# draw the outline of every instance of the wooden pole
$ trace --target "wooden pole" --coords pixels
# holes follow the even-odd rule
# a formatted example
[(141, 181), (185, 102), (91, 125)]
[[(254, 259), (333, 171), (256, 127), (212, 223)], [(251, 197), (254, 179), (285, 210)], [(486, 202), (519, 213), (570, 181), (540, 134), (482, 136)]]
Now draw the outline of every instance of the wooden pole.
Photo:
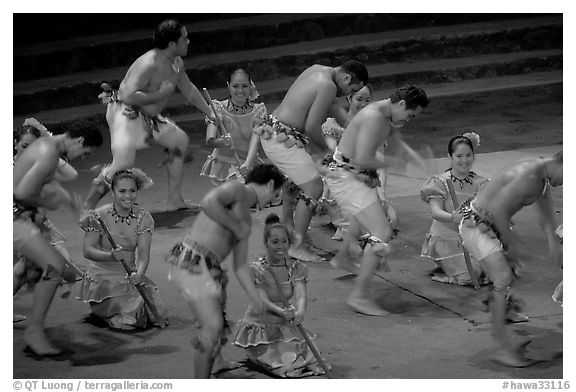
[[(140, 285), (134, 285), (134, 286), (141, 296), (145, 304), (149, 311), (157, 322), (161, 329), (169, 325), (162, 319), (153, 303), (149, 300), (145, 293)], [(105, 234), (113, 248), (118, 248), (116, 243), (111, 234), (105, 221), (99, 214), (95, 212), (91, 212), (92, 216), (97, 219)], [(129, 275), (133, 272), (125, 261), (121, 258), (120, 262), (124, 268), (127, 274)]]
[[(475, 289), (479, 289), (480, 287), (479, 283), (473, 269), (471, 262), (470, 256), (466, 249), (462, 245), (465, 262), (467, 268)], [(451, 180), (449, 178), (446, 182), (452, 201), (455, 210), (459, 208), (460, 204), (459, 204), (455, 190)], [(460, 236), (460, 241), (462, 244), (462, 240)]]
[[(308, 346), (312, 352), (314, 356), (326, 374), (327, 378), (331, 379), (332, 378), (330, 370), (321, 357), (318, 351), (311, 340), (308, 336), (304, 328), (301, 324), (294, 324), (298, 329), (304, 338)], [(280, 296), (285, 307), (289, 307), (290, 305), (286, 297), (284, 297), (280, 283), (272, 271), (270, 272), (275, 282), (278, 292), (279, 296)]]
[(216, 119), (216, 125), (226, 137), (230, 138), (231, 144), (230, 146), (233, 152), (238, 165), (239, 166), (243, 163), (239, 156), (235, 148), (234, 143), (229, 133), (224, 126), (221, 119), (216, 112), (214, 105), (210, 96), (206, 88), (203, 88), (202, 93), (205, 99), (210, 106), (213, 112)]

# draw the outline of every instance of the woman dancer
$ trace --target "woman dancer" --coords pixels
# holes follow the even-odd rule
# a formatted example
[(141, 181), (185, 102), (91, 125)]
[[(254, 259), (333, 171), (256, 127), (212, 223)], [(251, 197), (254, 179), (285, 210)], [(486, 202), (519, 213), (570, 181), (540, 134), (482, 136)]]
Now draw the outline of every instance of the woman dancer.
[(229, 75), (228, 80), (229, 97), (223, 101), (212, 100), (216, 113), (220, 117), (227, 132), (226, 134), (212, 121), (207, 120), (206, 144), (214, 149), (213, 153), (209, 155), (201, 170), (201, 175), (210, 177), (213, 183), (217, 185), (231, 178), (242, 179), (253, 165), (263, 161), (258, 157), (259, 139), (258, 134), (252, 132), (253, 128), (261, 123), (267, 114), (266, 108), (263, 103), (253, 103), (259, 96), (255, 86), (249, 74), (244, 69), (236, 69)]
[[(155, 321), (147, 313), (143, 299), (133, 285), (140, 285), (147, 296), (157, 306), (156, 285), (145, 276), (150, 260), (150, 247), (154, 221), (150, 213), (146, 210), (136, 205), (137, 192), (152, 185), (152, 180), (139, 169), (117, 171), (112, 177), (111, 184), (113, 203), (99, 207), (96, 211), (105, 221), (119, 248), (113, 249), (101, 227), (94, 219), (90, 219), (84, 241), (84, 256), (90, 260), (86, 276), (82, 283), (79, 299), (89, 303), (93, 315), (103, 319), (111, 329), (130, 330), (137, 328), (144, 328)], [(134, 270), (127, 278), (125, 270), (120, 262), (121, 258)]]
[[(276, 214), (270, 214), (266, 219), (266, 225), (264, 231), (264, 242), (266, 249), (266, 255), (251, 263), (251, 270), (257, 290), (267, 309), (266, 313), (258, 314), (250, 305), (243, 319), (239, 322), (235, 333), (234, 344), (239, 347), (244, 348), (250, 360), (262, 366), (267, 370), (280, 377), (300, 377), (325, 374), (294, 323), (301, 323), (305, 315), (307, 302), (306, 289), (308, 270), (304, 263), (287, 257), (291, 239), (289, 231)], [(283, 304), (283, 298), (289, 298), (295, 304), (286, 309)], [(281, 288), (281, 292), (278, 291), (277, 281)]]
[[(453, 206), (447, 185), (447, 181), (452, 181), (456, 192), (465, 195), (458, 199), (462, 202), (471, 197), (486, 180), (471, 170), (474, 160), (474, 146), (479, 146), (479, 136), (472, 132), (451, 138), (448, 144), (448, 155), (450, 159), (450, 168), (441, 174), (433, 176), (424, 183), (420, 195), (422, 200), (428, 203), (433, 220), (422, 247), (421, 256), (432, 260), (437, 268), (433, 273), (432, 280), (440, 282), (463, 285), (469, 285), (473, 283), (465, 263), (462, 245), (458, 230), (458, 224), (462, 218), (462, 213), (456, 210), (458, 206)], [(482, 271), (478, 260), (471, 258), (472, 266), (476, 277), (480, 277)]]

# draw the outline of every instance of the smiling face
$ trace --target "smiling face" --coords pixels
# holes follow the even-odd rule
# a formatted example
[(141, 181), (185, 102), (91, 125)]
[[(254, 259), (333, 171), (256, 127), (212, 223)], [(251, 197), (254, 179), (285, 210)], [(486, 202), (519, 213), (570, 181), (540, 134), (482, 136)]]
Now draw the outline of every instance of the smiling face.
[(250, 81), (248, 75), (244, 72), (239, 71), (234, 73), (231, 77), (230, 82), (228, 82), (228, 87), (230, 96), (234, 104), (240, 106), (245, 104), (249, 97), (250, 91)]
[(121, 178), (112, 183), (112, 192), (114, 199), (114, 204), (117, 208), (119, 207), (123, 210), (130, 210), (133, 206), (136, 201), (138, 191), (135, 180), (132, 178)]
[(285, 228), (281, 226), (270, 228), (268, 237), (266, 240), (266, 246), (269, 253), (271, 257), (278, 258), (283, 257), (287, 254), (290, 244), (288, 234)]
[(350, 103), (350, 112), (356, 113), (366, 106), (371, 102), (372, 95), (368, 86), (363, 86), (357, 93), (353, 94)]
[(454, 148), (454, 150), (450, 157), (451, 157), (451, 167), (454, 173), (463, 177), (468, 175), (472, 167), (474, 160), (474, 154), (472, 150), (468, 144), (464, 143), (458, 143)]

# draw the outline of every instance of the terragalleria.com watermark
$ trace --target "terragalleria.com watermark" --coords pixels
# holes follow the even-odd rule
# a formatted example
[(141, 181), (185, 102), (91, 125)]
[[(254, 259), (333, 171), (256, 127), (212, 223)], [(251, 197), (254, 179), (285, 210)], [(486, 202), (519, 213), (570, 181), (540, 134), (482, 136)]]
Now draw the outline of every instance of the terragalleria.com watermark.
[(25, 381), (14, 381), (13, 386), (15, 391), (25, 390), (30, 392), (42, 390), (49, 391), (66, 391), (70, 392), (75, 391), (113, 391), (153, 390), (157, 391), (164, 390), (172, 390), (173, 386), (171, 382), (156, 382), (127, 380), (110, 382), (110, 381), (81, 380), (73, 381), (66, 381), (34, 380), (29, 380)]

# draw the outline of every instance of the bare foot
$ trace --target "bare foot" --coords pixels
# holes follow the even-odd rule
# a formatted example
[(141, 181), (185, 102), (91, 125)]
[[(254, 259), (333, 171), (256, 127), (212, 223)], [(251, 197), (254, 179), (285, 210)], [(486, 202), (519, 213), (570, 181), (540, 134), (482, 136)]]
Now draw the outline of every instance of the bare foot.
[(515, 351), (502, 348), (498, 348), (491, 356), (490, 359), (493, 361), (506, 366), (513, 367), (524, 367), (529, 366), (532, 362), (525, 358), (520, 355)]
[(58, 355), (61, 351), (54, 347), (50, 342), (45, 334), (43, 328), (29, 327), (24, 331), (24, 340), (27, 345), (31, 350), (34, 353), (40, 356), (51, 355)]
[(166, 210), (167, 211), (172, 211), (187, 210), (198, 213), (202, 210), (199, 204), (192, 203), (188, 201), (180, 200), (179, 201), (172, 203), (168, 204)]
[(390, 313), (388, 312), (378, 306), (374, 301), (364, 298), (359, 298), (349, 297), (347, 301), (346, 301), (349, 306), (356, 312), (367, 315), (374, 316), (384, 316)]
[(335, 255), (330, 261), (329, 263), (333, 268), (338, 269), (342, 269), (349, 272), (353, 274), (358, 274), (359, 269), (360, 267), (358, 263), (355, 263), (351, 262), (350, 258), (342, 258), (337, 255)]
[(527, 322), (529, 321), (529, 317), (525, 314), (512, 310), (508, 310), (507, 314), (506, 315), (506, 320), (509, 322), (514, 323)]
[(135, 329), (134, 325), (127, 324), (123, 322), (123, 317), (119, 315), (115, 315), (107, 319), (108, 324), (110, 329), (114, 330), (127, 331), (131, 331)]
[(302, 247), (298, 247), (300, 248), (290, 248), (288, 252), (289, 256), (295, 259), (306, 262), (316, 262), (314, 263), (326, 261), (323, 258)]
[(224, 371), (236, 369), (241, 367), (242, 365), (240, 363), (233, 361), (229, 360), (225, 360), (221, 355), (218, 355), (215, 359), (212, 369), (212, 374), (216, 374), (222, 371)]

